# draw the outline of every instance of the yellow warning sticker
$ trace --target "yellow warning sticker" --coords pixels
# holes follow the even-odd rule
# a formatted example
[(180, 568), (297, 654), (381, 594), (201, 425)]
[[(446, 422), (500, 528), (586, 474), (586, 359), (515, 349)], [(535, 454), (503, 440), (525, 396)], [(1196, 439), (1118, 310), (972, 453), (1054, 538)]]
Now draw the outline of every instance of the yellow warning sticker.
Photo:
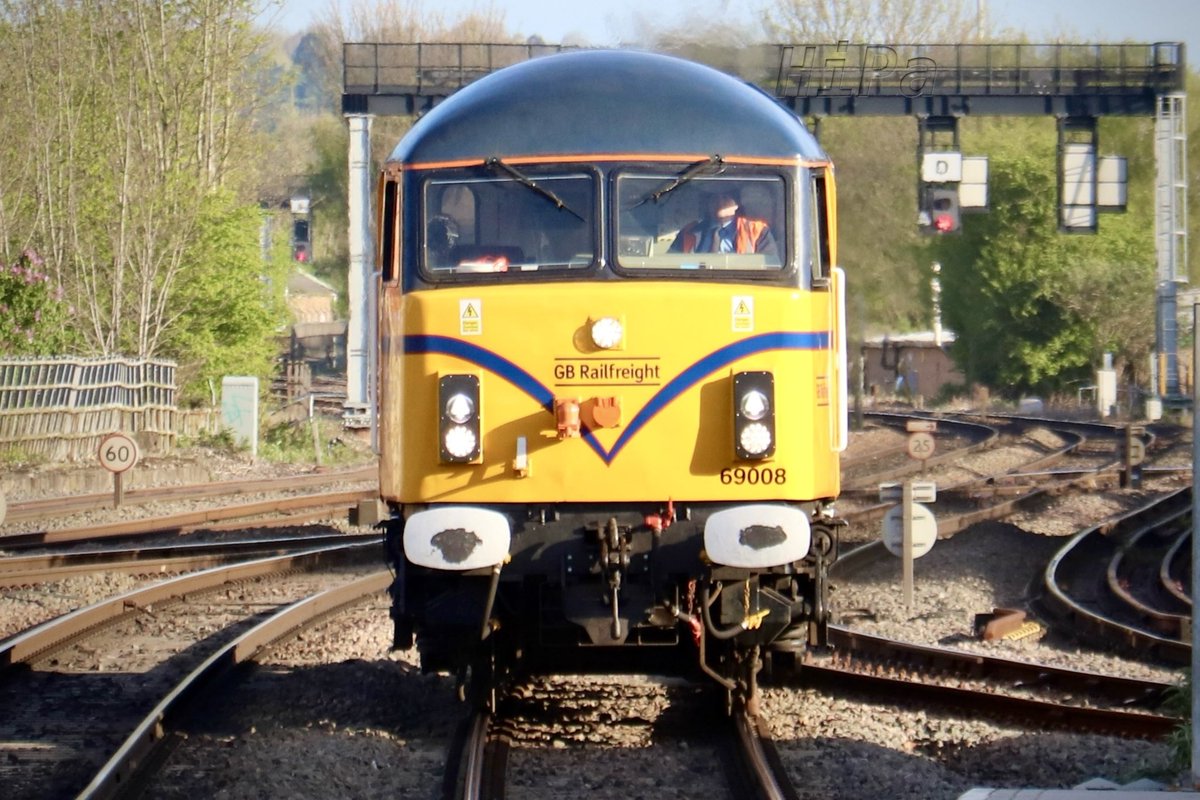
[(482, 303), (480, 299), (465, 299), (460, 301), (460, 335), (480, 335), (482, 331)]
[(737, 332), (749, 332), (754, 330), (754, 308), (752, 296), (732, 296), (732, 331)]

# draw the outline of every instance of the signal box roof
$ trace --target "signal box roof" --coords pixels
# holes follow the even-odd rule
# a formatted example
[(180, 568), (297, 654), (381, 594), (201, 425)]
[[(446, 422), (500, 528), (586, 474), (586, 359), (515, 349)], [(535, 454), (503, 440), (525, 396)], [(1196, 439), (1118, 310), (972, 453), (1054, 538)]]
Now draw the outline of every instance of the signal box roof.
[(623, 154), (678, 154), (685, 159), (715, 154), (773, 159), (826, 159), (818, 144), (793, 113), (760, 89), (709, 67), (669, 56), (621, 50), (586, 50), (541, 57), (497, 71), (457, 91), (419, 120), (394, 150), (389, 160), (410, 163), (435, 163), (532, 156)]

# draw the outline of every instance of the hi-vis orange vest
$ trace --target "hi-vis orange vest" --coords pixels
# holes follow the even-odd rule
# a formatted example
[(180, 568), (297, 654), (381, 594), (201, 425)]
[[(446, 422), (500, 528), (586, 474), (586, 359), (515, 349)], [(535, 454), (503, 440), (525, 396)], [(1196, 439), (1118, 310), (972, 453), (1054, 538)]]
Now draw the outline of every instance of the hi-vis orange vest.
[[(765, 221), (753, 219), (738, 217), (736, 221), (735, 253), (755, 253), (755, 245), (759, 238), (769, 226)], [(694, 252), (699, 240), (699, 222), (693, 222), (684, 227), (679, 234), (682, 243), (681, 252), (689, 253)]]

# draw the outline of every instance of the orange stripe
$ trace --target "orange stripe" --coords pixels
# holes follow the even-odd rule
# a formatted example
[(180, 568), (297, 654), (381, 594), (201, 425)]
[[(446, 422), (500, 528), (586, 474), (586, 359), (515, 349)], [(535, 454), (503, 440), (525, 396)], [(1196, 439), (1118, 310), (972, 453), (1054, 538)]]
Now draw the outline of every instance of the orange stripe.
[[(639, 162), (695, 162), (710, 158), (711, 154), (582, 154), (578, 155), (546, 155), (503, 158), (504, 163), (514, 165), (626, 161)], [(829, 165), (829, 161), (811, 161), (800, 158), (789, 159), (767, 158), (758, 158), (746, 156), (721, 156), (724, 162), (738, 164), (780, 166), (791, 166), (815, 168)], [(402, 168), (409, 171), (456, 168), (483, 165), (486, 160), (477, 158), (451, 161), (401, 164)]]

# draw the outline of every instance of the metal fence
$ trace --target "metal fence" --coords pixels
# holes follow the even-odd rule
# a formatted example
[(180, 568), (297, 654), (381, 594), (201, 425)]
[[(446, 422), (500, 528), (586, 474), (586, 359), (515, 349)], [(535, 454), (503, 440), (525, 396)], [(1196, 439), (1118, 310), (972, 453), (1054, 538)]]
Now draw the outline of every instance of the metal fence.
[(110, 433), (123, 432), (134, 436), (145, 453), (167, 453), (173, 444), (176, 409), (175, 363), (167, 361), (113, 357), (88, 359), (56, 357), (0, 359), (0, 450), (15, 450), (56, 461), (92, 459), (102, 439)]

